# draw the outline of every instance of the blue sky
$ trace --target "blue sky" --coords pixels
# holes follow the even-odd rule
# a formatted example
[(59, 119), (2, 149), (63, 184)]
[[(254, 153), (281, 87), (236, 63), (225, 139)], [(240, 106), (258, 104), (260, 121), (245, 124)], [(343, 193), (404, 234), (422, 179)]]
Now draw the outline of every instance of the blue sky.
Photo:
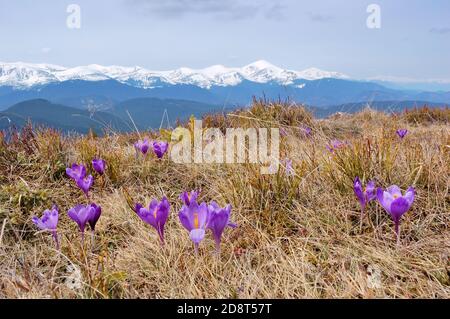
[[(0, 61), (44, 62), (68, 66), (91, 64), (139, 66), (157, 70), (171, 69), (183, 66), (200, 68), (215, 64), (223, 64), (229, 66), (241, 66), (263, 58), (283, 68), (300, 70), (310, 67), (342, 72), (356, 78), (366, 78), (380, 76), (391, 76), (418, 79), (450, 79), (450, 1), (446, 0), (341, 0), (325, 0), (307, 1), (285, 0), (79, 0), (20, 0), (14, 1), (0, 0)], [(366, 27), (367, 6), (373, 2), (381, 7), (381, 29), (370, 29)], [(67, 6), (74, 3), (81, 7), (81, 29), (70, 29), (66, 27)]]

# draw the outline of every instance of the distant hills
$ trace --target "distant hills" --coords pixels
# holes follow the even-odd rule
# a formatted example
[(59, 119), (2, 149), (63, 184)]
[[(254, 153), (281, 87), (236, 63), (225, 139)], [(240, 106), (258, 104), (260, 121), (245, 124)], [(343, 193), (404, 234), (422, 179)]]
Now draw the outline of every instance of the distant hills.
[(237, 105), (244, 106), (250, 103), (253, 96), (265, 96), (270, 99), (289, 99), (296, 102), (321, 107), (327, 107), (341, 104), (380, 101), (425, 101), (433, 103), (450, 103), (450, 92), (427, 92), (409, 91), (390, 89), (375, 83), (328, 78), (319, 80), (295, 80), (291, 85), (281, 85), (277, 83), (258, 83), (245, 80), (234, 86), (215, 86), (208, 88), (202, 88), (194, 85), (186, 84), (163, 85), (150, 89), (140, 88), (121, 83), (115, 80), (92, 81), (74, 80), (48, 84), (41, 87), (35, 87), (24, 89), (20, 89), (8, 86), (0, 86), (0, 111), (20, 102), (32, 99), (45, 99), (58, 104), (62, 104), (81, 109), (92, 108), (103, 110), (130, 99), (153, 97), (151, 98), (186, 100), (229, 107), (233, 107)]
[(155, 98), (139, 98), (122, 102), (104, 111), (90, 111), (58, 104), (42, 99), (34, 99), (16, 104), (0, 113), (0, 130), (13, 126), (22, 128), (30, 119), (34, 125), (43, 125), (67, 132), (73, 131), (80, 133), (86, 133), (91, 129), (100, 135), (105, 129), (124, 132), (135, 130), (135, 126), (139, 130), (171, 126), (175, 125), (176, 120), (187, 120), (192, 114), (198, 118), (206, 113), (222, 111), (222, 107), (191, 101), (170, 99), (166, 100)]
[[(236, 108), (226, 108), (222, 106), (185, 100), (150, 98), (137, 98), (124, 101), (102, 111), (96, 110), (91, 111), (53, 103), (44, 99), (34, 99), (18, 103), (0, 113), (0, 130), (14, 127), (21, 128), (30, 120), (36, 127), (41, 125), (54, 128), (66, 132), (75, 132), (85, 134), (91, 129), (98, 134), (111, 130), (115, 132), (133, 132), (136, 128), (140, 131), (151, 129), (165, 128), (170, 126), (174, 127), (177, 120), (185, 121), (192, 115), (198, 118), (207, 113), (231, 111)], [(361, 110), (368, 106), (374, 109), (391, 112), (401, 111), (405, 109), (424, 106), (435, 107), (445, 107), (450, 105), (432, 103), (421, 101), (380, 101), (371, 103), (353, 103), (331, 106), (327, 108), (309, 107), (316, 117), (326, 117), (338, 112), (353, 113)]]
[(129, 129), (124, 122), (119, 118), (109, 113), (103, 112), (96, 112), (92, 114), (86, 110), (82, 110), (58, 104), (54, 104), (44, 99), (36, 99), (19, 103), (9, 108), (5, 111), (0, 113), (0, 130), (6, 129), (12, 126), (19, 128), (24, 126), (30, 119), (35, 126), (42, 125), (68, 132), (72, 131), (86, 134), (91, 129), (100, 134), (105, 128), (110, 128), (116, 131), (125, 131)]

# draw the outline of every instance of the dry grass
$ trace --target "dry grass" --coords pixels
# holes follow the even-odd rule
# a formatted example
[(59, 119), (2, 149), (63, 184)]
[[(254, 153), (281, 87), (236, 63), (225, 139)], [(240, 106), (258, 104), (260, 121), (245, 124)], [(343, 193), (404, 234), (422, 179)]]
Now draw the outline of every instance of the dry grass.
[[(262, 176), (255, 165), (183, 165), (149, 158), (144, 162), (136, 159), (132, 143), (138, 138), (138, 134), (65, 138), (55, 131), (26, 129), (8, 142), (0, 134), (0, 298), (181, 298), (415, 298), (450, 298), (449, 166), (449, 109), (427, 115), (426, 109), (391, 116), (367, 110), (355, 115), (326, 120), (315, 120), (301, 107), (255, 101), (253, 108), (226, 116), (210, 115), (205, 117), (206, 126), (221, 127), (282, 126), (288, 131), (281, 144), (282, 157), (292, 158), (296, 176), (286, 177), (282, 168), (276, 176)], [(176, 215), (181, 206), (178, 196), (181, 191), (202, 188), (200, 200), (233, 204), (232, 219), (240, 225), (236, 230), (226, 229), (220, 259), (213, 254), (214, 242), (209, 238), (202, 243), (199, 256), (195, 256), (187, 233), (181, 226)], [(109, 164), (106, 178), (96, 181), (92, 192), (93, 200), (103, 207), (94, 247), (88, 242), (82, 249), (75, 224), (67, 217), (66, 210), (85, 199), (64, 174), (65, 166), (75, 161), (88, 164), (95, 155), (101, 155)], [(401, 245), (397, 248), (391, 220), (378, 203), (371, 202), (361, 232), (359, 228), (359, 207), (352, 190), (352, 180), (357, 174), (365, 181), (374, 178), (379, 186), (398, 184), (403, 190), (412, 184), (418, 189), (413, 208), (403, 218)], [(136, 200), (148, 203), (151, 198), (166, 195), (173, 206), (166, 229), (166, 247), (159, 246), (156, 232), (140, 220), (129, 208), (123, 192), (124, 188)], [(60, 253), (55, 250), (50, 235), (37, 231), (29, 220), (54, 202), (60, 206), (59, 231), (62, 245)], [(347, 140), (348, 146), (331, 155), (324, 147), (332, 139)], [(312, 138), (305, 137), (297, 127), (306, 124), (313, 128)], [(394, 133), (401, 126), (411, 131), (402, 142)]]

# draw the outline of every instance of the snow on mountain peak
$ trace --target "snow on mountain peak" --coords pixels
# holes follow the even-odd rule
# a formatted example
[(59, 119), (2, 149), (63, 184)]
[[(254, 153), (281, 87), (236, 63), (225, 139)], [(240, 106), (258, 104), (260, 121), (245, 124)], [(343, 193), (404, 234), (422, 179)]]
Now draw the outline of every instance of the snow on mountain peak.
[(0, 63), (0, 85), (6, 85), (23, 88), (70, 80), (77, 80), (96, 81), (112, 79), (134, 86), (145, 88), (151, 88), (158, 82), (170, 84), (187, 84), (207, 88), (214, 86), (231, 86), (239, 84), (244, 80), (261, 83), (274, 82), (289, 85), (296, 79), (313, 80), (325, 78), (349, 78), (339, 72), (330, 72), (312, 68), (301, 71), (286, 70), (276, 66), (265, 60), (258, 60), (241, 68), (229, 67), (222, 65), (215, 65), (202, 69), (194, 69), (183, 67), (168, 71), (151, 71), (141, 67), (105, 66), (94, 64), (69, 68), (48, 64), (33, 64), (20, 62), (14, 63)]
[(333, 78), (346, 79), (349, 77), (341, 73), (335, 72), (324, 71), (317, 68), (308, 68), (308, 69), (301, 71), (298, 73), (301, 78), (308, 80), (315, 80), (325, 78)]

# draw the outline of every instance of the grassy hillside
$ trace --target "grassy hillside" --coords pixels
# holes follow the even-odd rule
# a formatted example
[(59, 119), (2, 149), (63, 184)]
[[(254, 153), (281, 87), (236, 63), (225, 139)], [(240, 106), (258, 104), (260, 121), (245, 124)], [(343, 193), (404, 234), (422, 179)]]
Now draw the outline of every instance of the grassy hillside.
[[(276, 175), (260, 175), (259, 167), (252, 164), (217, 165), (175, 164), (165, 155), (161, 161), (151, 154), (144, 160), (136, 155), (132, 144), (140, 137), (164, 139), (156, 132), (68, 138), (46, 129), (34, 131), (28, 128), (6, 140), (0, 137), (0, 298), (35, 297), (71, 298), (170, 298), (332, 298), (414, 298), (450, 298), (450, 230), (449, 196), (450, 140), (448, 109), (421, 109), (395, 115), (388, 115), (369, 110), (325, 120), (316, 120), (303, 108), (278, 104), (257, 102), (249, 109), (228, 114), (204, 116), (204, 125), (223, 129), (231, 127), (282, 127), (286, 131), (281, 140), (281, 159), (291, 159), (295, 175), (288, 176), (283, 166)], [(180, 224), (177, 214), (182, 205), (179, 193), (201, 188), (199, 201), (216, 201), (222, 206), (232, 204), (231, 220), (239, 226), (225, 229), (220, 257), (214, 254), (214, 243), (210, 235), (200, 244), (199, 255), (195, 255), (188, 233)], [(76, 224), (67, 217), (67, 210), (86, 199), (65, 174), (65, 168), (74, 162), (89, 164), (96, 155), (107, 161), (106, 175), (95, 180), (90, 199), (103, 207), (103, 211), (96, 227), (95, 241), (86, 240), (82, 248)], [(396, 244), (393, 221), (377, 201), (370, 202), (360, 228), (360, 207), (353, 191), (353, 179), (358, 175), (364, 183), (372, 179), (383, 189), (395, 183), (404, 190), (413, 185), (417, 191), (412, 208), (402, 217), (400, 245)], [(166, 196), (171, 204), (170, 215), (166, 227), (166, 244), (161, 247), (156, 231), (142, 222), (128, 205), (134, 202), (149, 203), (151, 199)], [(59, 228), (61, 250), (56, 250), (50, 235), (40, 231), (30, 222), (33, 215), (40, 215), (54, 203), (60, 207)], [(346, 145), (330, 153), (326, 148), (334, 138), (344, 141)], [(402, 140), (394, 132), (399, 128), (409, 129), (408, 135)], [(313, 130), (308, 137), (299, 128), (306, 125)]]

